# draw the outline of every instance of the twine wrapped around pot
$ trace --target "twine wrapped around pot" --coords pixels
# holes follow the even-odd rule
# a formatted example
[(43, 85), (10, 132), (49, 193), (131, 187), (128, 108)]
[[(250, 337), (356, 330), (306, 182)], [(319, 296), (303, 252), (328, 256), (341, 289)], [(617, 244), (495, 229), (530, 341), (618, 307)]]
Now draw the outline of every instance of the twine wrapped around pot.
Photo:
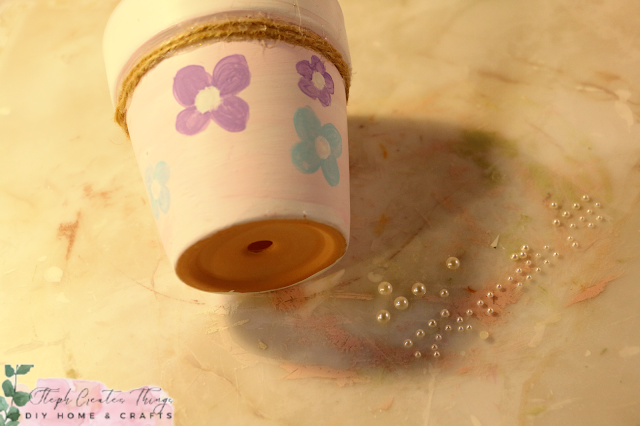
[(141, 79), (159, 63), (167, 57), (181, 50), (201, 43), (258, 40), (266, 40), (281, 41), (295, 46), (299, 46), (319, 53), (335, 65), (343, 79), (348, 101), (351, 78), (351, 70), (349, 65), (338, 50), (325, 39), (312, 31), (283, 21), (277, 21), (264, 17), (242, 18), (197, 25), (163, 42), (152, 50), (142, 56), (131, 69), (123, 80), (118, 93), (115, 116), (115, 120), (129, 137), (126, 115), (129, 100)]

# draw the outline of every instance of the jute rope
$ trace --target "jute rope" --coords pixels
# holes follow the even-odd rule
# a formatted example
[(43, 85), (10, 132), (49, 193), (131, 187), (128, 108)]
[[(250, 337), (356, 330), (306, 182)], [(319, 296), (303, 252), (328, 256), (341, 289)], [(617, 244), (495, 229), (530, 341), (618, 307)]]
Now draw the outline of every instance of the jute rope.
[(205, 42), (218, 41), (277, 40), (296, 46), (300, 46), (319, 53), (334, 64), (344, 80), (347, 99), (349, 94), (351, 75), (351, 69), (338, 50), (326, 40), (314, 32), (299, 26), (262, 17), (242, 18), (213, 23), (201, 24), (173, 37), (142, 56), (132, 68), (123, 81), (119, 92), (116, 107), (115, 120), (129, 137), (126, 115), (129, 101), (135, 89), (145, 74), (174, 52)]

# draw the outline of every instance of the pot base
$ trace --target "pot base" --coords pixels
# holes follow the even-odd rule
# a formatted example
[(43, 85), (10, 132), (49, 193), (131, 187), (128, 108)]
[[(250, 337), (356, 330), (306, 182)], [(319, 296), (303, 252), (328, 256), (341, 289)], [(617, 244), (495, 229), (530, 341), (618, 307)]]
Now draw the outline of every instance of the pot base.
[(327, 225), (307, 220), (283, 219), (275, 219), (237, 225), (219, 232), (192, 245), (178, 259), (176, 271), (180, 279), (189, 285), (204, 291), (217, 292), (262, 292), (286, 287), (302, 281), (330, 266), (343, 256), (347, 246), (344, 236), (337, 230)]

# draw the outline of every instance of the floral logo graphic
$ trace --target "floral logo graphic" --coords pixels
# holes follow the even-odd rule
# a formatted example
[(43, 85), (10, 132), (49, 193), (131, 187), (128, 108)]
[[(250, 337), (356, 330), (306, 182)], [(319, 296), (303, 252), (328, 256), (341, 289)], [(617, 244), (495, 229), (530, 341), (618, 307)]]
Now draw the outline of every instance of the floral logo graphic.
[[(2, 384), (2, 389), (5, 397), (0, 396), (0, 424), (7, 426), (16, 426), (19, 424), (20, 410), (16, 407), (22, 407), (30, 401), (31, 397), (30, 393), (17, 391), (17, 381), (18, 375), (26, 375), (34, 365), (17, 365), (15, 369), (10, 365), (5, 365), (5, 374), (7, 378)], [(10, 406), (4, 397), (12, 398)], [(10, 379), (14, 377), (14, 383), (12, 384)]]
[(302, 76), (299, 81), (298, 84), (302, 92), (313, 99), (318, 99), (325, 108), (331, 104), (331, 95), (334, 94), (334, 83), (330, 74), (326, 72), (326, 68), (322, 62), (317, 56), (313, 55), (310, 61), (303, 60), (296, 64), (296, 71)]
[(159, 219), (159, 215), (160, 211), (166, 214), (168, 212), (170, 205), (170, 192), (166, 185), (167, 182), (170, 176), (170, 169), (166, 162), (161, 161), (156, 164), (155, 168), (149, 164), (145, 172), (145, 182), (147, 190), (150, 196), (150, 200), (153, 213), (156, 219)]
[(250, 74), (246, 58), (242, 55), (230, 55), (220, 60), (215, 66), (212, 75), (208, 74), (202, 66), (190, 65), (179, 70), (174, 78), (173, 91), (174, 96), (178, 103), (186, 108), (178, 114), (176, 122), (176, 130), (180, 133), (186, 135), (194, 135), (205, 130), (211, 120), (229, 132), (239, 132), (245, 130), (249, 115), (249, 105), (236, 95), (250, 85)]
[(309, 105), (296, 110), (293, 120), (296, 132), (301, 141), (292, 148), (292, 162), (302, 173), (311, 174), (321, 168), (324, 176), (330, 186), (337, 186), (341, 177), (336, 159), (342, 154), (342, 137), (334, 125), (330, 123), (323, 125)]

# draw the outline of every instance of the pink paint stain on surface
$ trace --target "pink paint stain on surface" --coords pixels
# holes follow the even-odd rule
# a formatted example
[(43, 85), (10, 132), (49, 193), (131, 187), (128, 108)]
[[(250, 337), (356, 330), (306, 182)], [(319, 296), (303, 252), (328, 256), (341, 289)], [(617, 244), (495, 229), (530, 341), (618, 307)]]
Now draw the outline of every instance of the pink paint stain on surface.
[(289, 372), (283, 379), (296, 379), (317, 378), (330, 379), (334, 380), (338, 386), (342, 387), (348, 384), (363, 383), (367, 383), (370, 379), (367, 377), (360, 377), (356, 371), (346, 370), (322, 366), (306, 366), (291, 364), (283, 364), (280, 367)]
[(616, 279), (620, 277), (620, 275), (607, 277), (598, 283), (594, 285), (587, 288), (579, 293), (568, 302), (566, 306), (570, 306), (577, 303), (588, 300), (595, 297), (604, 291), (607, 285)]
[(159, 387), (147, 386), (127, 391), (112, 389), (99, 382), (91, 381), (52, 378), (50, 379), (38, 379), (36, 387), (31, 393), (31, 399), (21, 410), (20, 425), (25, 426), (139, 426), (173, 426), (173, 400), (163, 391)]

